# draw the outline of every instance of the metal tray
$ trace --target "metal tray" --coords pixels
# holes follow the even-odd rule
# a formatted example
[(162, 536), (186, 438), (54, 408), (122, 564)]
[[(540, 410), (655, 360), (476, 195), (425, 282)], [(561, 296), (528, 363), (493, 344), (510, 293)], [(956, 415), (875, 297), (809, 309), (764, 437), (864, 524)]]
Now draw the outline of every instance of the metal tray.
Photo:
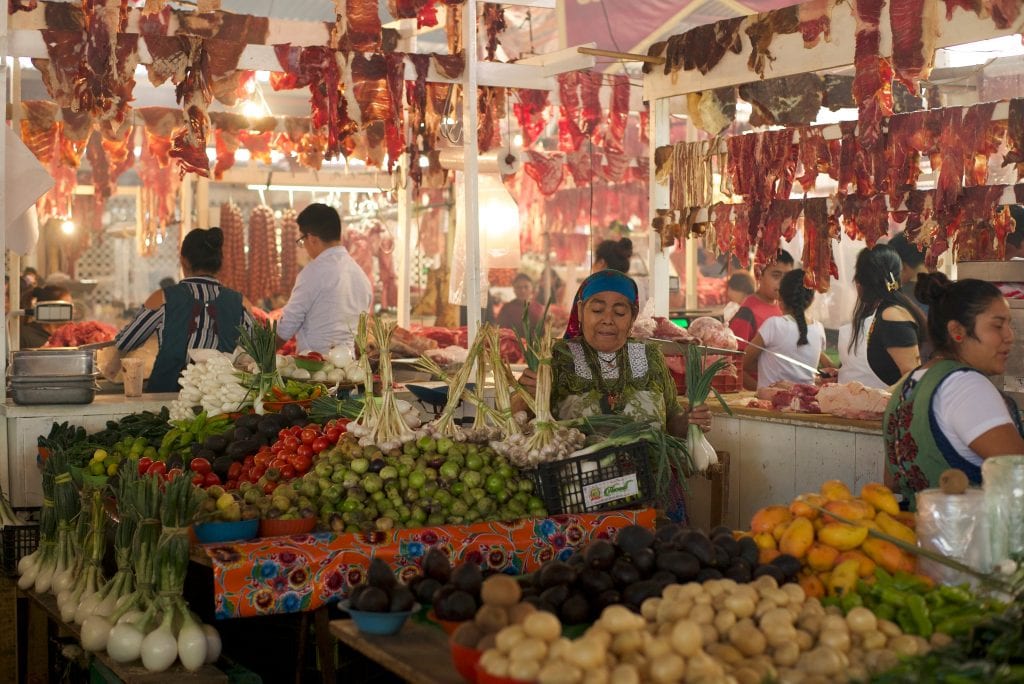
[(99, 388), (94, 380), (61, 383), (50, 382), (41, 384), (25, 383), (12, 383), (9, 388), (9, 393), (15, 404), (24, 405), (38, 405), (87, 404), (92, 403)]
[(78, 375), (32, 376), (9, 377), (9, 384), (13, 386), (63, 386), (68, 384), (89, 383), (95, 383), (101, 377), (99, 373), (95, 373)]
[(72, 348), (54, 348), (50, 349), (13, 351), (10, 372), (11, 378), (40, 377), (54, 377), (85, 376), (95, 374), (95, 351), (90, 349), (85, 350)]

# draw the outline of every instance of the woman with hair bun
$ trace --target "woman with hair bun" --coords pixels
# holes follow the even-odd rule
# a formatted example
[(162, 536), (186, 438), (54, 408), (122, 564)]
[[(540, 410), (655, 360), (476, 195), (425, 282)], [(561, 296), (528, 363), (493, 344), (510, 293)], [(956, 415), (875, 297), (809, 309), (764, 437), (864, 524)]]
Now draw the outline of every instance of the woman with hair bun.
[(248, 311), (249, 306), (240, 293), (222, 285), (216, 277), (222, 266), (224, 237), (220, 227), (196, 229), (185, 235), (180, 251), (180, 262), (185, 278), (178, 283), (152, 293), (130, 323), (119, 332), (115, 340), (116, 353), (104, 365), (103, 372), (108, 377), (114, 377), (120, 369), (120, 356), (139, 347), (155, 332), (158, 336), (159, 350), (146, 387), (147, 392), (175, 392), (179, 389), (178, 378), (187, 363), (189, 349), (216, 349), (225, 353), (235, 349), (241, 324), (250, 329), (254, 322)]
[(1017, 406), (1000, 392), (986, 376), (1003, 374), (1014, 338), (1007, 301), (993, 284), (971, 278), (952, 283), (941, 273), (919, 275), (915, 296), (929, 306), (928, 331), (935, 348), (932, 358), (897, 384), (886, 410), (883, 423), (887, 462), (887, 474), (892, 486), (913, 506), (915, 492), (937, 486), (942, 472), (951, 467), (964, 471), (972, 484), (980, 484), (982, 459), (1001, 455), (1024, 454), (1024, 431)]
[(783, 315), (767, 319), (744, 352), (743, 367), (743, 383), (745, 389), (752, 390), (781, 381), (809, 384), (813, 384), (816, 378), (811, 371), (769, 354), (762, 353), (762, 348), (779, 353), (812, 366), (831, 370), (832, 363), (823, 352), (826, 342), (824, 326), (821, 322), (807, 319), (807, 310), (813, 301), (815, 292), (804, 286), (804, 270), (797, 269), (789, 272), (782, 278), (779, 288), (779, 299)]
[(599, 243), (594, 253), (594, 259), (592, 267), (592, 274), (609, 269), (628, 274), (633, 253), (632, 243), (629, 238), (622, 238), (618, 240), (605, 240)]

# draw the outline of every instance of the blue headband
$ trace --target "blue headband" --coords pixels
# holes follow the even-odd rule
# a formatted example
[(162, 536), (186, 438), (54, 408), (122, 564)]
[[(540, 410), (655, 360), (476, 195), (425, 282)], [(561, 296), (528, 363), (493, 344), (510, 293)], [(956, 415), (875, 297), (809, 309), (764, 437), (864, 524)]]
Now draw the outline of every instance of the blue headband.
[(624, 296), (634, 305), (638, 305), (638, 289), (634, 280), (620, 271), (608, 269), (593, 274), (587, 278), (582, 287), (581, 295), (581, 301), (585, 302), (593, 296), (601, 292), (609, 291), (618, 293)]

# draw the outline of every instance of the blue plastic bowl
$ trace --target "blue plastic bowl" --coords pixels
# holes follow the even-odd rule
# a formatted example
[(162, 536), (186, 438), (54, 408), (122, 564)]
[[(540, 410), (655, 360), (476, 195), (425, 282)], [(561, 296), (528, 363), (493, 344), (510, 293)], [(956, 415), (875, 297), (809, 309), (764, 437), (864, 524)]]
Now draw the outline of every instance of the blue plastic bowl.
[(346, 599), (338, 603), (340, 608), (350, 614), (360, 632), (367, 634), (387, 636), (398, 633), (410, 615), (420, 609), (419, 604), (414, 604), (410, 611), (400, 612), (369, 612), (353, 610), (350, 606), (350, 601)]
[(257, 537), (259, 526), (259, 518), (254, 518), (231, 522), (221, 521), (198, 524), (194, 526), (195, 536), (201, 544), (218, 543), (249, 540)]

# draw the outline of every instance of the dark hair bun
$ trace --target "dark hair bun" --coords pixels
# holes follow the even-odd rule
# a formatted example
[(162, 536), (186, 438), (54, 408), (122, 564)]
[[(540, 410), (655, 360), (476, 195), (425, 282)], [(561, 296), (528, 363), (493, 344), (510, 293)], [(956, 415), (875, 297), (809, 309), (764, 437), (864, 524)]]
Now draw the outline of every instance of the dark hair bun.
[(224, 242), (224, 237), (222, 229), (218, 227), (212, 227), (206, 231), (205, 240), (210, 247), (216, 249), (221, 247)]
[(943, 298), (949, 291), (953, 283), (941, 272), (934, 273), (919, 274), (915, 288), (915, 296), (922, 303), (928, 306), (933, 306)]
[(621, 252), (624, 256), (628, 258), (633, 255), (633, 248), (632, 241), (628, 237), (624, 237), (619, 240), (619, 248)]

